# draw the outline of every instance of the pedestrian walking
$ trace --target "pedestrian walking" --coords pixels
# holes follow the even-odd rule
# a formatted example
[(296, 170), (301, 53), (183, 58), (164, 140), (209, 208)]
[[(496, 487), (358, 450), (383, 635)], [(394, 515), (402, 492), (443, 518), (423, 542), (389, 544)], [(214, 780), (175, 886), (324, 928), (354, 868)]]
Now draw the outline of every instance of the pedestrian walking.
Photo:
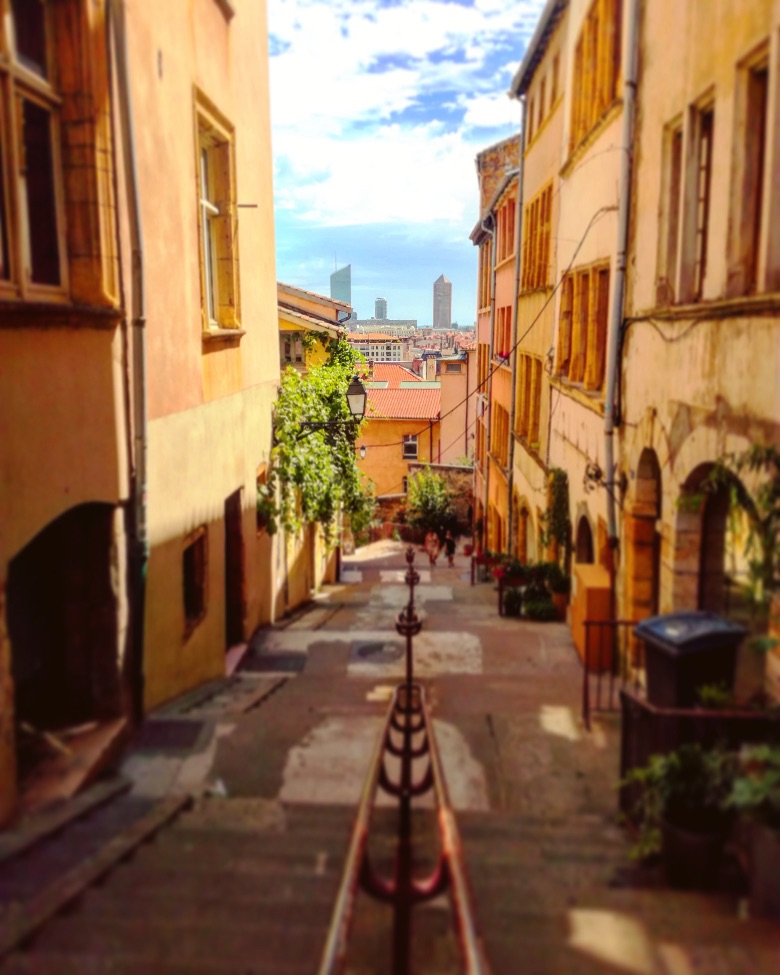
[(425, 549), (428, 554), (430, 564), (435, 566), (440, 550), (440, 542), (437, 534), (432, 528), (427, 534), (425, 538)]
[(452, 535), (451, 531), (447, 530), (445, 537), (444, 545), (449, 567), (454, 567), (454, 556), (456, 548), (456, 543)]

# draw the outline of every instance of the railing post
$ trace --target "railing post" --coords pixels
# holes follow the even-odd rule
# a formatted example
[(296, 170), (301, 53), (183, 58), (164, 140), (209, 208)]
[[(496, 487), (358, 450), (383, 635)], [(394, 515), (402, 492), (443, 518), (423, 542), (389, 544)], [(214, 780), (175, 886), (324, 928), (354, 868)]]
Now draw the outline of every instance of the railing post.
[(413, 901), (411, 822), (413, 730), (413, 663), (412, 640), (422, 627), (414, 605), (414, 589), (421, 579), (413, 565), (415, 555), (413, 547), (409, 546), (406, 553), (407, 570), (405, 580), (409, 588), (409, 597), (407, 605), (399, 614), (396, 624), (397, 633), (406, 637), (405, 686), (403, 695), (399, 695), (399, 700), (403, 700), (403, 720), (398, 829), (398, 846), (396, 854), (395, 885), (393, 964), (393, 975), (409, 975), (411, 936), (411, 912)]

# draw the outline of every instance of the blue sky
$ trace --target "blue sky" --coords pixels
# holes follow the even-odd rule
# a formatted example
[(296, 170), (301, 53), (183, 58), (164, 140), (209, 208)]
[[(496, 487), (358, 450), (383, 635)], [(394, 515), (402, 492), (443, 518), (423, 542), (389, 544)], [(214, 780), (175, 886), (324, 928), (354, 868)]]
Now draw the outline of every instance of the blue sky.
[(352, 264), (353, 305), (360, 318), (372, 315), (376, 296), (387, 297), (390, 318), (416, 318), (422, 326), (431, 323), (433, 282), (443, 272), (453, 283), (453, 319), (464, 325), (475, 321), (476, 253), (468, 237), (479, 213), (474, 157), (479, 150), (518, 131), (520, 106), (505, 95), (545, 3), (539, 0), (268, 0), (278, 280), (327, 295), (334, 265)]

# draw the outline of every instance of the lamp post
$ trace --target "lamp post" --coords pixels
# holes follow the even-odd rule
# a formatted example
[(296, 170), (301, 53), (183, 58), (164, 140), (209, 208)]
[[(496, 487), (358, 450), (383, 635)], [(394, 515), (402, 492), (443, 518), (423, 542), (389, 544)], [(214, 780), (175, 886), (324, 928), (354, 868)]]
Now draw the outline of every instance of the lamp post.
[(300, 425), (301, 431), (301, 437), (316, 430), (334, 430), (340, 427), (350, 426), (359, 424), (364, 417), (366, 408), (367, 394), (365, 387), (356, 374), (350, 382), (346, 392), (347, 403), (350, 413), (350, 420), (306, 421), (301, 421)]

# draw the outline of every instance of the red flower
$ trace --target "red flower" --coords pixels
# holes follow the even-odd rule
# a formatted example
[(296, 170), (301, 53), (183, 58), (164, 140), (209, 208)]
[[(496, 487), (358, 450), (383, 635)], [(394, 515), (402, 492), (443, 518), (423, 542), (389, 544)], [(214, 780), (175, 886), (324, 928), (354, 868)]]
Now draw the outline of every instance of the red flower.
[(497, 566), (492, 569), (493, 575), (496, 579), (502, 579), (505, 574), (505, 568), (501, 566)]

